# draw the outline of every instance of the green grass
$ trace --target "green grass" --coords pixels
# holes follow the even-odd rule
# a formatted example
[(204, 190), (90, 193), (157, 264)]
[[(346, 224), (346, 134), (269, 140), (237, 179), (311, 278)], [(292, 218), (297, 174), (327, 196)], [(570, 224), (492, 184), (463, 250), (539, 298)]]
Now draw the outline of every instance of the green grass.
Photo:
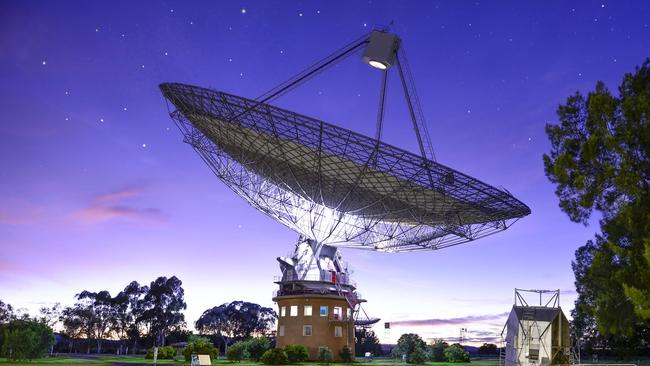
[[(22, 361), (13, 363), (4, 358), (0, 358), (0, 364), (19, 366), (40, 366), (55, 365), (62, 366), (66, 365), (75, 366), (85, 365), (98, 366), (110, 366), (114, 363), (154, 364), (152, 360), (148, 360), (141, 356), (101, 356), (92, 359), (88, 359), (69, 357), (64, 356), (38, 359), (31, 362)], [(365, 365), (378, 366), (384, 365), (389, 366), (406, 366), (407, 364), (397, 360), (386, 358), (376, 358), (371, 362), (365, 362), (359, 357), (357, 365), (361, 366)], [(261, 363), (245, 361), (237, 363), (232, 363), (226, 360), (221, 359), (219, 360), (213, 360), (212, 365), (221, 366), (262, 366)], [(471, 366), (496, 366), (498, 362), (494, 361), (479, 360), (471, 362)], [(169, 360), (158, 360), (157, 364), (161, 365), (170, 364), (190, 364), (184, 362)], [(458, 364), (448, 363), (436, 363), (428, 362), (424, 366), (462, 366)], [(320, 366), (319, 362), (298, 364), (297, 366)], [(332, 363), (330, 366), (351, 366), (348, 364)]]
[(0, 364), (21, 366), (57, 365), (63, 366), (66, 365), (71, 365), (75, 366), (80, 365), (106, 366), (110, 366), (111, 363), (102, 362), (102, 361), (68, 357), (53, 357), (51, 358), (47, 358), (37, 359), (30, 362), (28, 361), (23, 361), (11, 362), (4, 358), (0, 358)]
[[(113, 363), (111, 362), (120, 363), (128, 363), (149, 364), (153, 365), (154, 363), (152, 359), (146, 359), (141, 355), (127, 355), (125, 356), (101, 356), (97, 358), (99, 360), (103, 362)], [(162, 365), (167, 364), (178, 364), (185, 363), (184, 361), (164, 360), (158, 360), (156, 364)], [(188, 364), (191, 362), (187, 362)]]
[[(57, 366), (79, 366), (83, 365), (98, 366), (111, 366), (115, 363), (123, 363), (144, 364), (153, 365), (153, 360), (148, 360), (141, 356), (110, 356), (109, 355), (88, 359), (64, 356), (38, 359), (31, 362), (26, 361), (22, 361), (14, 363), (10, 362), (5, 358), (0, 358), (0, 365), (27, 366), (46, 366), (50, 365)], [(376, 358), (371, 362), (364, 362), (363, 358), (358, 358), (357, 366), (413, 366), (404, 363), (399, 360), (387, 358)], [(432, 362), (428, 362), (423, 366), (498, 366), (498, 360), (473, 360), (469, 365), (463, 364), (440, 362), (436, 363)], [(245, 361), (237, 363), (232, 363), (223, 359), (213, 360), (212, 365), (219, 366), (263, 366), (263, 364), (255, 362)], [(650, 360), (645, 359), (641, 360), (632, 360), (627, 362), (611, 360), (599, 360), (598, 363), (605, 364), (610, 361), (612, 364), (621, 363), (631, 363), (640, 366), (650, 366)], [(156, 363), (160, 365), (179, 364), (190, 364), (185, 362), (169, 360), (160, 360)], [(311, 363), (302, 363), (295, 366), (321, 366), (316, 362)], [(351, 366), (348, 364), (332, 363), (330, 366)], [(585, 359), (582, 363), (593, 363)]]

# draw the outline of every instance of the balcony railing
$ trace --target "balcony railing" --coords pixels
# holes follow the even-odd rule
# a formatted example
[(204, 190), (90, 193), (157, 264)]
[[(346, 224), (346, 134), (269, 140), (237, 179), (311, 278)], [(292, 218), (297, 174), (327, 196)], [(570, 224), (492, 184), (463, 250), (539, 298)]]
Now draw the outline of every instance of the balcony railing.
[(347, 316), (347, 314), (329, 314), (328, 319), (331, 322), (346, 322), (352, 320), (352, 318)]
[(295, 273), (295, 272), (291, 270), (287, 270), (282, 276), (274, 276), (274, 282), (308, 281), (318, 281), (332, 283), (338, 283), (338, 284), (351, 286), (356, 288), (356, 282), (350, 279), (349, 275), (342, 273), (325, 270), (321, 270), (319, 274), (308, 274), (302, 278)]

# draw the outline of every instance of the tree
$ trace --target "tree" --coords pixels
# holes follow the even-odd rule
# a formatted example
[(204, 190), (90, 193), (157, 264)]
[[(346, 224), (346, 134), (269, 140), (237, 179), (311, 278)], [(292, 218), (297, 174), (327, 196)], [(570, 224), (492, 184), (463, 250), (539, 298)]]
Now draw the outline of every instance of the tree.
[(83, 318), (82, 309), (78, 307), (67, 307), (63, 309), (61, 314), (60, 319), (63, 325), (63, 333), (68, 337), (70, 341), (69, 346), (69, 352), (73, 352), (75, 348), (74, 347), (74, 341), (78, 338), (85, 333), (85, 322)]
[(470, 362), (470, 358), (468, 353), (458, 344), (453, 344), (444, 350), (444, 353), (446, 361), (454, 363), (463, 363)]
[(13, 308), (10, 304), (6, 304), (2, 301), (0, 299), (0, 325), (7, 323), (12, 320), (16, 317), (14, 313)]
[(407, 357), (407, 362), (413, 364), (424, 364), (427, 360), (428, 356), (425, 349), (424, 348), (416, 347)]
[(355, 336), (356, 340), (355, 347), (356, 357), (364, 357), (366, 352), (369, 352), (375, 356), (379, 356), (382, 355), (382, 351), (380, 343), (378, 338), (374, 332), (370, 330), (363, 328), (355, 330)]
[(407, 361), (409, 363), (423, 363), (421, 362), (417, 362), (422, 354), (426, 354), (426, 343), (421, 339), (419, 335), (411, 333), (401, 335), (398, 340), (397, 344), (393, 350), (394, 355), (398, 355), (401, 356), (406, 355)]
[[(135, 352), (137, 347), (137, 343), (140, 336), (140, 326), (143, 309), (143, 297), (148, 291), (148, 286), (140, 286), (138, 282), (133, 281), (120, 292), (113, 299), (114, 316), (113, 320), (112, 329), (121, 341), (129, 340), (133, 341), (133, 352)], [(128, 354), (129, 346), (122, 352), (122, 341), (121, 343), (119, 353), (123, 353)]]
[(208, 355), (213, 359), (217, 358), (218, 351), (211, 342), (208, 338), (191, 335), (188, 340), (188, 344), (184, 351), (185, 361), (191, 361), (191, 355), (194, 353), (201, 355), (201, 354)]
[(578, 296), (575, 313), (578, 319), (573, 329), (581, 336), (588, 335), (596, 336), (596, 330), (612, 344), (626, 343), (628, 347), (645, 339), (650, 318), (650, 216), (647, 209), (650, 204), (650, 105), (650, 59), (633, 73), (625, 74), (617, 96), (613, 96), (602, 82), (597, 83), (595, 91), (589, 93), (586, 98), (579, 93), (569, 97), (567, 103), (558, 107), (559, 125), (546, 125), (546, 132), (551, 143), (551, 152), (544, 156), (545, 172), (550, 181), (556, 185), (556, 194), (560, 200), (560, 207), (572, 221), (587, 224), (594, 210), (602, 214), (600, 221), (601, 234), (576, 252), (574, 267)]
[(182, 287), (182, 282), (177, 277), (173, 276), (169, 278), (160, 277), (151, 283), (148, 291), (143, 299), (143, 308), (147, 309), (142, 312), (141, 320), (147, 321), (154, 337), (154, 345), (165, 346), (165, 336), (172, 328), (184, 326), (184, 315), (180, 312), (186, 309), (187, 305), (184, 301), (184, 291)]
[(51, 328), (40, 322), (33, 320), (16, 319), (2, 326), (3, 337), (2, 352), (6, 357), (12, 361), (21, 360), (30, 360), (42, 357), (54, 343), (54, 339)]
[(272, 308), (263, 307), (258, 304), (240, 301), (229, 302), (206, 310), (196, 322), (194, 327), (203, 334), (219, 335), (223, 340), (227, 347), (229, 340), (236, 339), (245, 339), (255, 334), (259, 334), (263, 335), (268, 334), (277, 317), (276, 313)]
[(479, 355), (495, 355), (498, 353), (498, 349), (496, 345), (497, 344), (489, 343), (484, 343), (483, 345), (479, 347), (478, 352)]
[(2, 325), (7, 323), (16, 318), (16, 316), (14, 313), (13, 308), (10, 304), (6, 304), (0, 300), (0, 347), (3, 345), (4, 335), (2, 329)]
[[(51, 329), (55, 327), (58, 322), (59, 324), (62, 309), (60, 303), (56, 303), (51, 307), (41, 307), (39, 310), (40, 315), (38, 321), (45, 325)], [(50, 355), (52, 355), (53, 351), (54, 344), (52, 344), (50, 348)]]
[(429, 347), (430, 349), (430, 357), (431, 361), (436, 362), (445, 362), (446, 360), (444, 353), (445, 349), (449, 347), (448, 343), (441, 339), (435, 339)]
[(255, 337), (247, 340), (247, 350), (250, 357), (254, 362), (259, 362), (262, 356), (267, 350), (271, 348), (271, 341), (266, 337)]
[(115, 314), (113, 304), (113, 300), (109, 292), (104, 290), (96, 293), (84, 290), (76, 296), (84, 316), (86, 332), (89, 339), (96, 339), (97, 353), (101, 353), (102, 342), (110, 333), (115, 320)]
[(226, 353), (227, 359), (232, 362), (236, 361), (239, 362), (243, 359), (250, 357), (247, 351), (247, 345), (245, 341), (241, 341), (234, 344), (230, 347)]
[(51, 307), (41, 307), (39, 310), (40, 316), (37, 320), (51, 328), (55, 327), (57, 323), (59, 323), (62, 310), (60, 303), (56, 303)]

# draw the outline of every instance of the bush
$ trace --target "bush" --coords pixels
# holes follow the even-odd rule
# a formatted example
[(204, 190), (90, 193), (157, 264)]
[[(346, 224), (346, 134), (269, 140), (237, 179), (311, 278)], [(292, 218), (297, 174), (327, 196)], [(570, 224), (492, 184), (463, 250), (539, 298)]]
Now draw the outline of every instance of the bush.
[(258, 337), (256, 338), (252, 338), (247, 341), (247, 349), (250, 359), (254, 361), (259, 362), (262, 356), (265, 352), (271, 348), (271, 343), (269, 339), (265, 337)]
[(243, 342), (238, 342), (229, 347), (226, 354), (228, 360), (232, 362), (235, 361), (240, 361), (245, 358), (248, 358), (249, 355), (247, 351), (247, 342), (241, 341)]
[(457, 363), (470, 362), (470, 358), (468, 353), (463, 350), (463, 348), (456, 344), (455, 344), (444, 350), (445, 357), (448, 362)]
[(326, 364), (333, 362), (333, 355), (332, 351), (325, 347), (321, 347), (319, 350), (319, 356), (318, 358), (321, 363)]
[(304, 362), (309, 359), (309, 355), (308, 351), (306, 347), (300, 344), (290, 344), (285, 346), (284, 351), (288, 358), (288, 363), (295, 363)]
[[(158, 350), (157, 359), (174, 359), (177, 353), (175, 349), (173, 347), (169, 346), (165, 346), (163, 347), (158, 347)], [(153, 347), (149, 349), (148, 350), (146, 354), (145, 359), (153, 359), (154, 352), (154, 348)]]
[(427, 358), (427, 354), (423, 347), (416, 347), (412, 352), (407, 355), (407, 362), (413, 364), (424, 364)]
[(218, 354), (218, 350), (214, 346), (208, 338), (195, 336), (190, 336), (188, 340), (188, 344), (184, 351), (185, 361), (191, 361), (191, 356), (193, 353), (205, 355), (210, 355), (211, 359), (216, 359)]
[(348, 346), (344, 346), (339, 352), (339, 355), (344, 363), (353, 363), (354, 361), (354, 356), (351, 350)]
[(411, 333), (401, 335), (398, 340), (397, 344), (393, 349), (391, 353), (392, 357), (403, 357), (405, 356), (408, 363), (413, 363), (410, 359), (412, 354), (416, 349), (420, 349), (424, 353), (426, 358), (426, 344), (419, 335)]
[(270, 365), (284, 365), (288, 364), (288, 358), (286, 353), (282, 349), (275, 348), (267, 350), (262, 356), (261, 360), (263, 364)]
[(3, 335), (2, 353), (11, 361), (22, 360), (30, 360), (42, 357), (54, 342), (54, 337), (51, 329), (46, 325), (33, 320), (17, 319), (1, 326), (0, 329)]

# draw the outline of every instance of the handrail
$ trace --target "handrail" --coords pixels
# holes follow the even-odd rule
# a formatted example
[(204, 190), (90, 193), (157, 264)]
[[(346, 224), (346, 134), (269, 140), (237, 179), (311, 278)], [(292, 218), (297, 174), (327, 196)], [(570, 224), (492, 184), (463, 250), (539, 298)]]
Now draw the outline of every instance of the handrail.
[[(274, 282), (308, 281), (318, 281), (332, 283), (337, 283), (351, 286), (356, 288), (357, 285), (356, 282), (351, 279), (349, 275), (343, 273), (330, 271), (326, 270), (321, 270), (319, 274), (308, 274), (304, 276), (298, 276), (294, 271), (288, 270), (281, 276), (274, 276)], [(337, 275), (333, 276), (334, 272)]]

